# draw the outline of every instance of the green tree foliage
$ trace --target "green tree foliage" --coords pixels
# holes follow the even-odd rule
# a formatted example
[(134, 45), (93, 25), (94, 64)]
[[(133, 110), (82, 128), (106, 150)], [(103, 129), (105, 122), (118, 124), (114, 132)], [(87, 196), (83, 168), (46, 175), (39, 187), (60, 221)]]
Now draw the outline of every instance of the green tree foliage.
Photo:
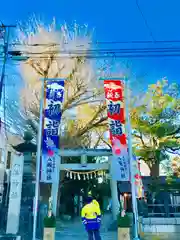
[(149, 167), (151, 171), (151, 175), (158, 176), (159, 172), (159, 165), (162, 160), (168, 159), (168, 152), (174, 153), (176, 151), (180, 149), (180, 143), (179, 139), (180, 127), (178, 120), (179, 111), (180, 109), (179, 105), (180, 101), (178, 90), (178, 86), (175, 84), (168, 84), (167, 80), (158, 81), (156, 84), (149, 85), (148, 89), (146, 93), (142, 95), (142, 98), (136, 97), (133, 103), (133, 106), (131, 110), (131, 121), (133, 130), (134, 144), (134, 151), (136, 155), (146, 162)]

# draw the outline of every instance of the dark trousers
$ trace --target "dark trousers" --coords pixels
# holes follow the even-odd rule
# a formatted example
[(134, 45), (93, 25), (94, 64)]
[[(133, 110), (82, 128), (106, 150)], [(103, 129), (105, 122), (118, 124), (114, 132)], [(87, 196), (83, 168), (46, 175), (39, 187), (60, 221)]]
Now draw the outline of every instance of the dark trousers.
[(90, 230), (86, 231), (88, 232), (88, 240), (101, 240), (99, 229), (95, 230)]

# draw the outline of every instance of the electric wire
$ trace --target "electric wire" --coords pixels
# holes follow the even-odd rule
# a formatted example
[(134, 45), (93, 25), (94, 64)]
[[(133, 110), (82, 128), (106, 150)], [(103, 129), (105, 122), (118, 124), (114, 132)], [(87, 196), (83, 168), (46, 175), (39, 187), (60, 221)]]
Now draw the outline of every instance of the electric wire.
[[(53, 57), (55, 58), (51, 61), (56, 61), (58, 59), (71, 59), (81, 57), (83, 57), (87, 59), (98, 59), (115, 58), (149, 58), (153, 58), (170, 57), (180, 57), (180, 53), (174, 54), (176, 53), (168, 54), (163, 54), (165, 53), (160, 54), (156, 53), (157, 54), (125, 54), (127, 55), (119, 54), (109, 54), (96, 56), (94, 55), (76, 55), (72, 56), (68, 55), (60, 56)], [(29, 56), (30, 59), (35, 60), (47, 60), (51, 58), (44, 56), (43, 56)], [(11, 57), (11, 60), (18, 61), (18, 59), (12, 59)], [(25, 61), (24, 59), (23, 61)], [(28, 61), (28, 58), (27, 59)]]
[(142, 17), (146, 27), (153, 41), (156, 42), (156, 41), (153, 34), (152, 30), (149, 25), (147, 20), (139, 4), (139, 0), (134, 0), (136, 1), (136, 5), (138, 10), (140, 13)]
[[(8, 59), (10, 59), (14, 61), (18, 60), (14, 58), (19, 56), (19, 62), (24, 60), (20, 58), (22, 57), (34, 59), (49, 59), (48, 55), (53, 54), (55, 59), (62, 58), (74, 58), (81, 57), (93, 59), (98, 58), (133, 58), (164, 57), (179, 57), (180, 47), (176, 46), (178, 47), (161, 47), (131, 48), (112, 48), (94, 49), (90, 49), (86, 50), (82, 49), (71, 50), (51, 51), (36, 52), (28, 51), (15, 50), (13, 49), (7, 52), (9, 53)], [(156, 43), (172, 43), (172, 42), (176, 43), (180, 43), (180, 40), (164, 40), (160, 41), (156, 41)], [(48, 43), (46, 44), (31, 44), (34, 46), (55, 46), (60, 44), (54, 43)], [(152, 41), (124, 41), (124, 43), (128, 43), (132, 42), (137, 43), (152, 43)], [(101, 42), (102, 44), (105, 43), (120, 43), (119, 41), (116, 41), (112, 42)], [(0, 55), (0, 60), (4, 57)], [(24, 45), (29, 46), (29, 45), (24, 44)], [(15, 46), (14, 43), (13, 46)]]
[[(146, 56), (155, 56), (158, 54), (161, 56), (168, 56), (173, 55), (177, 56), (180, 52), (180, 47), (173, 47), (169, 48), (140, 48), (108, 49), (104, 49), (98, 50), (99, 49), (86, 50), (74, 50), (48, 51), (38, 52), (22, 51), (24, 52), (18, 51), (10, 51), (8, 52), (9, 56), (12, 60), (16, 60), (15, 57), (19, 57), (19, 60), (23, 60), (23, 56), (26, 60), (30, 58), (33, 59), (37, 58), (42, 59), (46, 59), (52, 56), (53, 56), (53, 59), (62, 58), (67, 58), (65, 57), (72, 58), (76, 57), (93, 58), (103, 58), (116, 57), (131, 57), (133, 54), (133, 57), (145, 56), (146, 53)], [(0, 59), (4, 57), (0, 56)]]
[(105, 49), (92, 49), (84, 50), (86, 49), (68, 50), (48, 50), (40, 52), (27, 51), (15, 50), (8, 51), (9, 54), (15, 56), (21, 55), (24, 54), (32, 54), (30, 55), (39, 54), (50, 54), (65, 53), (69, 54), (78, 53), (102, 53), (117, 52), (115, 53), (124, 52), (122, 53), (131, 52), (152, 52), (165, 51), (163, 52), (170, 51), (178, 51), (180, 50), (180, 46), (178, 47), (159, 47), (152, 48), (148, 47), (144, 48), (114, 48), (116, 49), (111, 48)]
[[(112, 44), (110, 45), (117, 44), (151, 44), (155, 42), (156, 43), (162, 44), (165, 43), (180, 43), (180, 40), (176, 39), (178, 40), (141, 40), (123, 41), (95, 41), (89, 42), (86, 44), (103, 45), (107, 45)], [(24, 43), (17, 42), (9, 44), (11, 46), (35, 46), (33, 47), (40, 46), (60, 46), (63, 44), (57, 43), (33, 43), (35, 44), (28, 43)], [(75, 47), (81, 47), (86, 45), (82, 44)], [(68, 42), (65, 42), (64, 45), (68, 45)]]
[[(80, 57), (88, 59), (89, 58), (117, 58), (127, 58), (152, 57), (179, 57), (180, 55), (180, 48), (168, 49), (169, 48), (165, 49), (152, 49), (130, 50), (124, 51), (120, 50), (103, 52), (94, 51), (93, 53), (92, 51), (86, 52), (81, 51), (67, 52), (56, 52), (36, 53), (28, 53), (20, 55), (11, 55), (7, 58), (10, 60), (17, 61), (25, 61), (29, 59), (49, 59), (53, 54), (53, 59), (72, 58), (76, 58)], [(0, 56), (0, 59), (3, 59), (3, 56)], [(17, 56), (18, 57), (20, 58), (18, 60)]]
[(40, 58), (46, 59), (50, 57), (49, 55), (53, 56), (53, 58), (78, 57), (92, 58), (107, 57), (115, 57), (132, 56), (130, 55), (137, 56), (150, 56), (155, 56), (159, 53), (159, 56), (166, 56), (173, 55), (177, 56), (180, 52), (180, 47), (173, 47), (169, 48), (134, 48), (114, 49), (101, 49), (83, 50), (70, 50), (52, 51), (36, 52), (22, 51), (24, 52), (18, 51), (9, 51), (10, 56), (15, 57), (25, 57), (33, 59), (36, 58), (42, 59)]

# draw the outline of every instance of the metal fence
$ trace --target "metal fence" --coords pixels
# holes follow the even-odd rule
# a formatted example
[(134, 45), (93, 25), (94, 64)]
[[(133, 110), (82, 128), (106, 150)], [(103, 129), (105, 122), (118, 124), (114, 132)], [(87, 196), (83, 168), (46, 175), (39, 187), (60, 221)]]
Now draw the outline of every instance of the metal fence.
[(180, 217), (180, 204), (147, 204), (142, 207), (140, 207), (138, 208), (139, 212), (139, 215), (145, 217), (161, 217), (165, 218), (176, 217)]

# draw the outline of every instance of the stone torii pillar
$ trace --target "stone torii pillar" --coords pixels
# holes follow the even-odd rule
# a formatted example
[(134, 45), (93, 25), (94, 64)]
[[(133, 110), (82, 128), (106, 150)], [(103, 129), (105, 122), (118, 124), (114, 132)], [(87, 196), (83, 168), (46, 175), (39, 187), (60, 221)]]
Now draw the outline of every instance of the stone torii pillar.
[[(112, 204), (112, 213), (113, 221), (116, 221), (117, 220), (117, 216), (119, 212), (119, 206), (120, 208), (118, 197), (118, 186), (117, 184), (118, 182), (112, 178), (111, 174), (110, 176), (110, 186), (111, 190)], [(112, 157), (109, 157), (109, 163), (111, 169), (111, 167)]]

